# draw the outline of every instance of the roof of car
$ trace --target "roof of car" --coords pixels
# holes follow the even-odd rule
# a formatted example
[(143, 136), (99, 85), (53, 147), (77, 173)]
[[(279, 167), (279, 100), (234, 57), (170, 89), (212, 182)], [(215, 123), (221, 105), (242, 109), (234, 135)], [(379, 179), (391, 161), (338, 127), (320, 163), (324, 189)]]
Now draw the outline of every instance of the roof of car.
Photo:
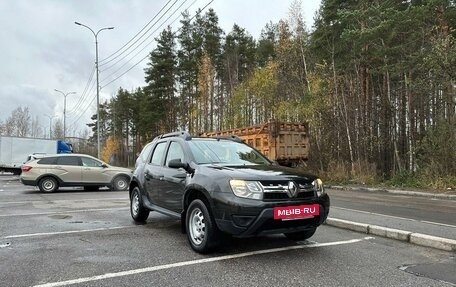
[(75, 156), (83, 156), (95, 158), (95, 157), (92, 156), (87, 154), (71, 153), (62, 153), (58, 154), (54, 154), (45, 156), (46, 157), (61, 157), (65, 156), (66, 158), (66, 156), (70, 157)]
[(153, 141), (160, 139), (175, 137), (178, 137), (183, 139), (187, 141), (189, 140), (196, 139), (218, 139), (231, 140), (237, 142), (244, 142), (239, 136), (235, 135), (223, 135), (212, 137), (202, 137), (204, 136), (192, 137), (189, 132), (183, 131), (179, 131), (181, 132), (176, 132), (168, 133), (160, 135), (153, 139)]
[(192, 137), (188, 132), (184, 131), (179, 131), (181, 132), (176, 132), (168, 133), (157, 136), (157, 137), (153, 140), (158, 139), (173, 137), (178, 137), (182, 138), (186, 140), (188, 140), (192, 139)]

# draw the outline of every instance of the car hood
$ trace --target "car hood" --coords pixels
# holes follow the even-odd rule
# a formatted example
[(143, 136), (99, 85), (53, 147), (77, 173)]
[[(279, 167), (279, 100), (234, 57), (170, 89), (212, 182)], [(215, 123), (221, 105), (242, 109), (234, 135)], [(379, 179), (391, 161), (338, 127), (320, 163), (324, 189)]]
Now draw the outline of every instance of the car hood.
[(104, 170), (108, 172), (125, 173), (131, 175), (132, 173), (132, 169), (125, 168), (121, 167), (111, 166), (109, 166)]
[(226, 166), (213, 164), (202, 167), (204, 169), (208, 169), (209, 172), (213, 172), (217, 170), (234, 179), (255, 180), (302, 180), (311, 182), (317, 178), (317, 177), (311, 174), (299, 171), (299, 170), (276, 165), (253, 165), (231, 166)]

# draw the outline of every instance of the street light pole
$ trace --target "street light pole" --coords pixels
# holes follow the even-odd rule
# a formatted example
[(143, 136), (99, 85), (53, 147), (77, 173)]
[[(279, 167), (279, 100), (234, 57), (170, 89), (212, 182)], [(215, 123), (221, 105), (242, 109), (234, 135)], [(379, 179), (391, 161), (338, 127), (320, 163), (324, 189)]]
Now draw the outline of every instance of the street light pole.
[(67, 95), (71, 94), (75, 94), (77, 92), (71, 92), (65, 93), (59, 90), (55, 89), (53, 89), (57, 92), (61, 93), (64, 97), (64, 119), (63, 136), (63, 140), (67, 139), (66, 138), (66, 99)]
[(96, 96), (97, 100), (97, 110), (96, 108), (97, 114), (97, 157), (100, 158), (100, 125), (99, 104), (99, 78), (98, 57), (98, 42), (97, 38), (99, 33), (104, 30), (110, 30), (115, 28), (113, 27), (107, 27), (99, 29), (96, 33), (89, 27), (83, 24), (78, 22), (73, 22), (77, 25), (82, 26), (90, 30), (94, 36), (95, 40), (96, 54), (95, 64), (96, 68), (96, 80), (97, 92)]
[(49, 118), (49, 139), (51, 139), (52, 135), (52, 119), (57, 116), (53, 115), (55, 116), (52, 116), (45, 114), (43, 115)]

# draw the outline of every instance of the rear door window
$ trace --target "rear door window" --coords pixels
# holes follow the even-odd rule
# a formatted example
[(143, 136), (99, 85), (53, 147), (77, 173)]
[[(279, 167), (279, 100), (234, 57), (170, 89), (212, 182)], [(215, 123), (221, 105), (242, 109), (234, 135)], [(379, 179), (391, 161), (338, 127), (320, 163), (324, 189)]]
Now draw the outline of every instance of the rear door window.
[(41, 164), (56, 164), (57, 158), (55, 157), (49, 157), (47, 158), (43, 158), (41, 159), (36, 163)]
[(58, 157), (57, 162), (58, 165), (78, 166), (81, 166), (79, 157), (71, 156), (64, 156), (62, 157)]

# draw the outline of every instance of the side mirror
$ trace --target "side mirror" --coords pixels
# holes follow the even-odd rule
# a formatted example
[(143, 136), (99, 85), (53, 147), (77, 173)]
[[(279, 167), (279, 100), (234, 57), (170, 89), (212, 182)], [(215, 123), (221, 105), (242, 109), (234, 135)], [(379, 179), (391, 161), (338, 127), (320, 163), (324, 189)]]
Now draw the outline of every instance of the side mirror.
[(168, 167), (171, 168), (177, 168), (175, 169), (181, 168), (185, 169), (188, 173), (193, 173), (194, 171), (194, 169), (190, 167), (191, 166), (187, 163), (185, 163), (181, 162), (181, 159), (173, 159), (168, 162)]
[(108, 166), (107, 165), (103, 163), (101, 166), (103, 168), (108, 168)]
[(168, 167), (173, 168), (182, 168), (186, 169), (184, 168), (189, 164), (183, 163), (182, 164), (181, 159), (173, 159), (168, 162)]

